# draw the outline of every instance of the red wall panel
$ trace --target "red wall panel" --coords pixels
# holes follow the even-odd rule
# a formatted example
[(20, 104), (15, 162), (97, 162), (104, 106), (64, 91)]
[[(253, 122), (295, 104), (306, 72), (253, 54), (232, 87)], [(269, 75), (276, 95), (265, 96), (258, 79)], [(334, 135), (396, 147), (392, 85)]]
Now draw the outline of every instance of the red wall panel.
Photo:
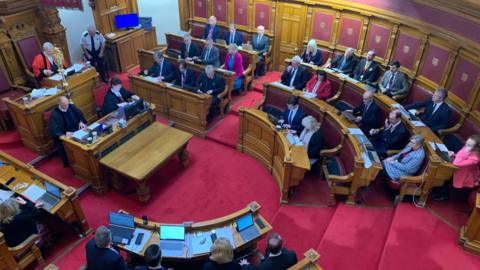
[(448, 54), (449, 56), (448, 50), (432, 44), (430, 44), (426, 50), (426, 53), (423, 59), (423, 62), (421, 70), (419, 74), (427, 78), (436, 83), (440, 84), (443, 75), (448, 59)]
[(311, 33), (312, 38), (328, 42), (331, 42), (333, 26), (333, 23), (335, 18), (333, 14), (326, 13), (319, 11), (315, 11), (313, 12), (313, 16), (312, 35)]
[(460, 57), (454, 69), (450, 78), (451, 82), (449, 86), (449, 90), (456, 94), (459, 97), (467, 103), (473, 88), (473, 87), (477, 77), (480, 75), (480, 65), (473, 63), (462, 57)]
[(207, 0), (194, 0), (194, 16), (197, 17), (206, 18), (207, 14), (207, 9), (206, 4), (207, 6)]
[(227, 20), (227, 0), (213, 0), (213, 13), (214, 15), (217, 19), (217, 21), (225, 22), (226, 24)]
[(256, 12), (255, 13), (255, 27), (262, 25), (266, 28), (264, 29), (270, 29), (270, 5), (265, 3), (256, 3), (255, 8)]
[(416, 55), (421, 43), (419, 38), (408, 35), (404, 33), (400, 33), (397, 40), (397, 44), (393, 56), (393, 60), (396, 60), (400, 62), (402, 66), (412, 70), (414, 69), (414, 63)]
[(234, 23), (239, 25), (246, 26), (248, 25), (248, 0), (235, 0), (234, 5)]
[(380, 58), (385, 58), (387, 50), (387, 48), (391, 30), (387, 27), (382, 25), (372, 23), (369, 30), (367, 40), (367, 44), (365, 48), (365, 50), (370, 50), (374, 49), (376, 52), (377, 56), (382, 57)]
[(363, 22), (359, 19), (346, 17), (342, 17), (341, 22), (341, 27), (339, 36), (338, 40), (338, 44), (356, 49), (358, 45), (359, 36), (361, 27)]

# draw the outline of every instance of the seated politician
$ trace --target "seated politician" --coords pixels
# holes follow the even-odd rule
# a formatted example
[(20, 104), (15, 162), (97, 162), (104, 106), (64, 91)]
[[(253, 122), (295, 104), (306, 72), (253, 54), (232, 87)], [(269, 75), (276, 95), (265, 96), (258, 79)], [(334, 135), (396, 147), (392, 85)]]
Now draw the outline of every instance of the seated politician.
[(208, 65), (212, 65), (215, 67), (219, 67), (220, 65), (220, 53), (218, 48), (213, 45), (213, 41), (211, 38), (207, 38), (202, 52), (200, 56), (195, 56), (191, 58), (196, 62), (200, 62), (201, 64)]
[(302, 122), (303, 118), (307, 116), (305, 112), (300, 108), (298, 104), (299, 100), (299, 96), (290, 96), (287, 100), (287, 109), (283, 113), (278, 123), (284, 128), (290, 129), (294, 133), (299, 134), (303, 131), (303, 127)]
[(64, 135), (69, 138), (73, 136), (73, 132), (87, 127), (87, 122), (84, 117), (82, 112), (73, 104), (70, 103), (67, 97), (61, 96), (58, 102), (58, 106), (52, 112), (48, 123), (50, 135), (59, 154), (62, 158), (64, 167), (69, 167), (69, 162), (62, 143), (60, 137)]
[(42, 47), (43, 47), (43, 51), (39, 54), (34, 57), (32, 65), (32, 69), (36, 79), (40, 82), (45, 78), (53, 75), (58, 72), (59, 66), (61, 64), (65, 67), (68, 67), (68, 63), (64, 58), (62, 63), (59, 63), (56, 62), (53, 55), (54, 47), (50, 42), (45, 42)]
[(355, 72), (354, 70), (353, 78), (359, 81), (367, 83), (372, 83), (376, 81), (378, 77), (379, 71), (379, 66), (374, 60), (375, 55), (375, 51), (373, 50), (369, 50), (365, 58), (361, 59), (361, 60), (356, 67)]
[(235, 72), (236, 75), (233, 88), (233, 93), (238, 94), (239, 93), (242, 85), (242, 78), (244, 70), (243, 64), (243, 60), (242, 55), (238, 51), (238, 47), (234, 44), (230, 44), (228, 47), (228, 52), (226, 56), (225, 62), (223, 68)]
[(302, 59), (298, 56), (294, 56), (291, 61), (290, 65), (286, 67), (281, 77), (281, 83), (286, 86), (299, 90), (303, 90), (310, 78), (310, 73), (305, 67), (301, 66)]
[(414, 135), (410, 138), (410, 142), (401, 152), (386, 159), (383, 162), (384, 171), (388, 177), (394, 181), (398, 181), (401, 176), (411, 176), (422, 172), (418, 172), (422, 164), (425, 157), (425, 152), (423, 146), (424, 139), (422, 135)]
[(33, 203), (25, 201), (22, 197), (12, 197), (0, 203), (0, 230), (3, 234), (6, 243), (8, 247), (15, 247), (22, 243), (29, 237), (34, 234), (38, 234), (37, 221), (41, 213), (39, 209), (43, 204), (40, 202), (34, 205)]
[(208, 24), (205, 26), (204, 31), (203, 39), (210, 39), (214, 40), (222, 38), (221, 37), (221, 32), (219, 26), (215, 23), (217, 23), (217, 20), (215, 16), (210, 16), (208, 20)]
[(308, 43), (301, 57), (302, 57), (303, 62), (319, 66), (322, 65), (322, 55), (321, 51), (317, 47), (316, 41), (312, 38)]
[(237, 45), (238, 46), (242, 46), (243, 42), (244, 44), (243, 35), (239, 32), (237, 31), (235, 26), (234, 24), (230, 24), (229, 26), (229, 30), (225, 32), (224, 37), (226, 44), (228, 45), (232, 44), (232, 43)]
[[(286, 270), (288, 269), (297, 263), (297, 257), (295, 252), (287, 249), (283, 247), (283, 240), (281, 236), (274, 232), (267, 240), (267, 245), (265, 255), (259, 265), (257, 270)], [(245, 265), (250, 264), (244, 259), (240, 261), (240, 264)]]
[(176, 77), (175, 84), (176, 85), (181, 87), (182, 88), (186, 87), (193, 88), (195, 87), (196, 81), (195, 75), (194, 72), (187, 67), (185, 61), (180, 59), (178, 63), (178, 66), (179, 70)]
[(259, 25), (257, 28), (257, 34), (252, 35), (251, 43), (252, 47), (252, 49), (258, 53), (256, 64), (255, 75), (258, 76), (262, 76), (265, 72), (265, 55), (269, 50), (269, 39), (265, 34), (265, 29), (263, 25)]
[(104, 226), (99, 226), (96, 231), (94, 238), (87, 242), (86, 246), (86, 250), (87, 270), (129, 270), (123, 258), (117, 250), (113, 249), (112, 244), (111, 232), (108, 228)]
[(320, 123), (312, 116), (308, 116), (302, 119), (302, 125), (304, 128), (302, 132), (300, 133), (299, 138), (303, 144), (307, 151), (309, 159), (311, 165), (315, 163), (320, 157), (320, 152), (323, 148), (323, 139), (322, 134), (320, 128)]
[(192, 38), (190, 34), (188, 33), (183, 36), (184, 44), (182, 44), (180, 58), (185, 59), (189, 61), (195, 56), (196, 56), (199, 54), (199, 50), (195, 44), (193, 43), (192, 42)]
[(136, 270), (164, 270), (166, 269), (161, 266), (162, 254), (159, 244), (152, 244), (147, 247), (144, 253), (144, 256), (146, 264), (145, 266), (138, 266), (134, 269)]
[(225, 87), (225, 79), (219, 75), (215, 73), (215, 68), (211, 65), (205, 66), (205, 71), (198, 79), (196, 88), (198, 93), (202, 94), (208, 94), (212, 96), (212, 99), (207, 120), (212, 120), (215, 114), (216, 108), (220, 101), (218, 95), (224, 91)]
[(242, 268), (238, 262), (234, 258), (233, 246), (227, 238), (221, 237), (217, 239), (213, 243), (210, 248), (210, 255), (207, 260), (204, 264), (202, 270), (241, 270)]
[(148, 69), (143, 71), (143, 75), (146, 75), (151, 76), (156, 78), (160, 81), (168, 82), (172, 82), (175, 78), (175, 73), (173, 67), (170, 62), (166, 59), (161, 51), (155, 51), (153, 55), (154, 62), (153, 66)]
[(336, 70), (339, 72), (346, 74), (350, 74), (353, 72), (357, 62), (356, 58), (354, 54), (354, 49), (352, 48), (347, 48), (344, 54), (339, 56), (335, 57), (331, 63), (326, 64), (326, 67), (329, 68)]
[(429, 127), (430, 127), (433, 132), (438, 133), (438, 130), (448, 128), (450, 125), (451, 110), (449, 106), (445, 101), (448, 95), (448, 91), (444, 88), (440, 88), (435, 91), (431, 99), (428, 99), (422, 102), (412, 104), (405, 107), (406, 110), (416, 109), (423, 123)]
[(389, 66), (389, 70), (385, 72), (379, 83), (379, 88), (382, 93), (391, 97), (398, 95), (402, 95), (406, 94), (409, 90), (409, 86), (406, 75), (399, 70), (401, 64), (397, 61), (393, 61)]
[(380, 118), (380, 110), (374, 101), (373, 92), (369, 91), (365, 91), (363, 95), (363, 102), (352, 110), (346, 110), (352, 113), (356, 117), (355, 121), (366, 136), (370, 136), (369, 130), (379, 128)]
[(387, 151), (392, 150), (401, 150), (407, 144), (409, 136), (409, 132), (401, 120), (401, 114), (400, 110), (394, 110), (389, 113), (389, 117), (385, 120), (385, 124), (383, 128), (373, 129), (369, 131), (371, 138), (370, 140), (374, 146), (377, 153), (381, 158), (385, 158), (387, 155)]
[(310, 94), (315, 97), (323, 100), (327, 100), (331, 96), (332, 92), (332, 86), (330, 80), (328, 80), (326, 72), (323, 70), (317, 70), (317, 71), (316, 75), (309, 80), (305, 88), (305, 92)]
[(126, 106), (130, 98), (138, 101), (139, 97), (130, 92), (123, 88), (122, 83), (120, 79), (114, 76), (111, 81), (111, 86), (108, 92), (105, 94), (102, 109), (102, 113), (104, 116), (116, 110), (121, 106)]

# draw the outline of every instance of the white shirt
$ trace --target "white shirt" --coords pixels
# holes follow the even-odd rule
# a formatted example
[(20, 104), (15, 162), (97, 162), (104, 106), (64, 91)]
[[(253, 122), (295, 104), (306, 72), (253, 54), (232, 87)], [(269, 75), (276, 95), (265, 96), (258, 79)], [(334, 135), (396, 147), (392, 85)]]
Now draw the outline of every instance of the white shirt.
[[(84, 31), (82, 34), (81, 41), (80, 39), (81, 46), (82, 44), (84, 48), (92, 52), (91, 37), (88, 33), (88, 31)], [(95, 48), (95, 52), (96, 51), (100, 50), (102, 44), (105, 44), (105, 39), (103, 35), (99, 32), (97, 31), (93, 38)]]
[(444, 102), (439, 102), (441, 103), (436, 103), (433, 112), (432, 110), (432, 115), (437, 111), (435, 110), (439, 110), (438, 109), (442, 104)]
[(298, 71), (298, 68), (294, 68), (293, 74), (290, 81), (289, 86), (292, 87), (293, 87), (293, 83), (295, 79), (297, 71)]

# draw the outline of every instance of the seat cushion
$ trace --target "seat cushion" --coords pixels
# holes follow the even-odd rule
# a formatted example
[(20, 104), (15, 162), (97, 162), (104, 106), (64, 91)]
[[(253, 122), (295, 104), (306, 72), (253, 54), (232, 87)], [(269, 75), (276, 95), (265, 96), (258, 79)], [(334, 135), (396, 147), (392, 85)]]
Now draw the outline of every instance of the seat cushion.
[(3, 98), (7, 98), (7, 97), (13, 100), (14, 99), (16, 99), (24, 95), (25, 94), (23, 91), (17, 90), (12, 90), (0, 94), (0, 119), (5, 120), (9, 119), (10, 118), (9, 115), (8, 108), (6, 104), (3, 100)]
[(393, 180), (388, 178), (387, 180), (386, 180), (389, 187), (395, 190), (399, 190), (401, 186), (401, 185), (400, 181), (393, 181)]
[(337, 175), (342, 176), (346, 174), (345, 171), (343, 164), (340, 158), (336, 156), (332, 156), (334, 157), (328, 157), (327, 160), (327, 169), (329, 174), (332, 175)]

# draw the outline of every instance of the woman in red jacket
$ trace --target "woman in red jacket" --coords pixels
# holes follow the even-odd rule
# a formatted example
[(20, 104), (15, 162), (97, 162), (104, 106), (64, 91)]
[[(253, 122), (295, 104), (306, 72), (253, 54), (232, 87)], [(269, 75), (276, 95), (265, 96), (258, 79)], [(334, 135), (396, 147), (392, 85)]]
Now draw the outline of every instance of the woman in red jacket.
[(243, 59), (236, 45), (237, 44), (231, 43), (228, 48), (228, 52), (226, 56), (224, 67), (226, 69), (232, 71), (236, 73), (236, 78), (234, 82), (234, 90), (233, 88), (234, 93), (238, 94), (240, 90), (242, 83), (242, 78), (244, 70), (243, 63)]
[(332, 90), (331, 83), (327, 78), (326, 72), (323, 70), (317, 70), (317, 75), (310, 79), (306, 86), (305, 91), (305, 92), (313, 94), (315, 97), (324, 100), (328, 99), (331, 95)]

